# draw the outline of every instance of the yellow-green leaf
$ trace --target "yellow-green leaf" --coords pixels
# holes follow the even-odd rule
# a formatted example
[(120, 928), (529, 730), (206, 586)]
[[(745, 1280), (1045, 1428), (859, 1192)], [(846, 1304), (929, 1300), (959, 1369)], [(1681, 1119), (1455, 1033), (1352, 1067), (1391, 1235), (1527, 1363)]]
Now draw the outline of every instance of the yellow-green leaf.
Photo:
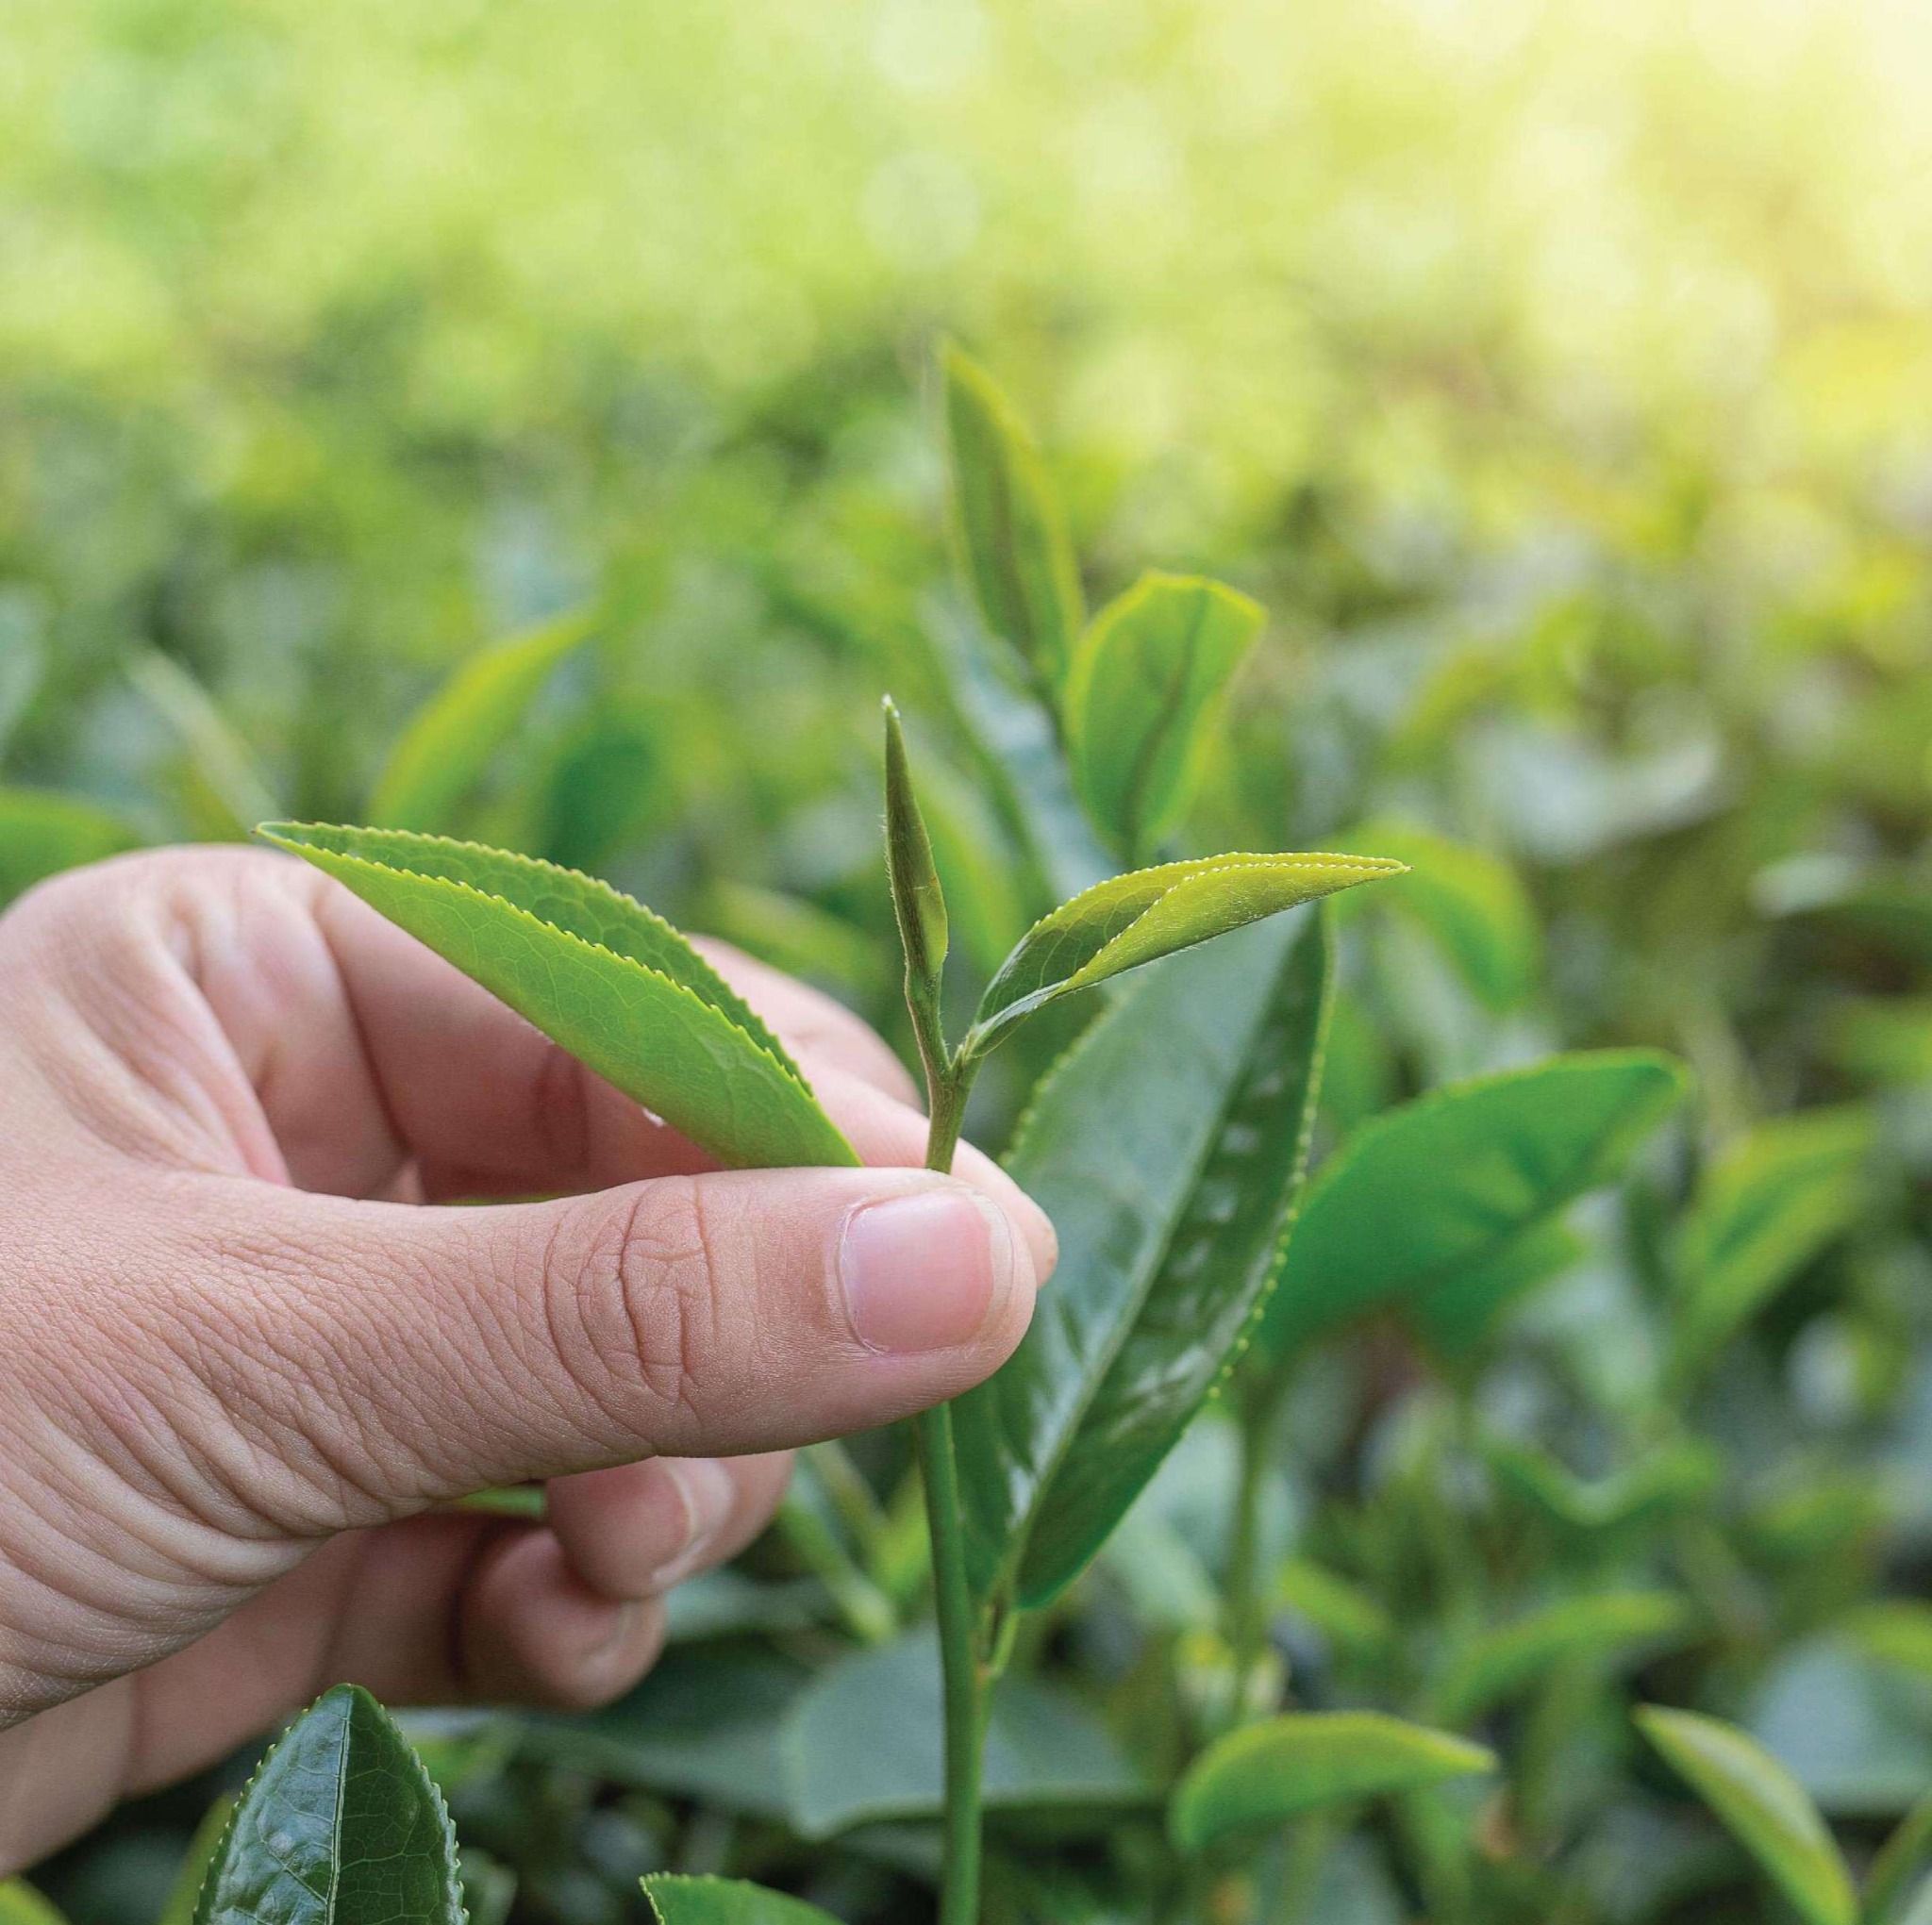
[(0, 1925), (67, 1925), (63, 1916), (38, 1891), (22, 1880), (0, 1883)]
[(391, 750), (369, 800), (371, 820), (381, 826), (429, 831), (449, 828), (454, 812), (515, 730), (554, 669), (594, 632), (594, 617), (580, 610), (480, 652), (458, 669), (410, 722)]
[(1490, 1751), (1456, 1736), (1373, 1712), (1290, 1713), (1235, 1731), (1209, 1748), (1184, 1775), (1170, 1806), (1170, 1832), (1178, 1850), (1194, 1853), (1234, 1833), (1274, 1824), (1329, 1805), (1421, 1789), (1448, 1780), (1492, 1772), (1497, 1762)]
[(276, 822), (262, 827), (263, 838), (316, 864), (509, 1004), (591, 1068), (726, 1164), (738, 1167), (854, 1164), (858, 1159), (774, 1036), (667, 921), (606, 884), (532, 858), (404, 831)]
[(987, 626), (1019, 651), (1043, 687), (1058, 688), (1084, 617), (1078, 570), (1058, 506), (1032, 437), (1010, 401), (986, 370), (955, 345), (947, 344), (941, 357), (954, 504), (966, 577)]
[(1077, 647), (1064, 697), (1066, 732), (1076, 788), (1096, 823), (1129, 861), (1153, 847), (1184, 812), (1194, 788), (1211, 722), (1232, 676), (1260, 629), (1264, 611), (1248, 597), (1207, 578), (1151, 573), (1097, 615)]
[(1046, 1004), (1264, 918), (1368, 881), (1403, 872), (1403, 865), (1377, 857), (1317, 854), (1233, 854), (1172, 863), (1122, 875), (1080, 893), (1036, 923), (1015, 947), (986, 990), (965, 1048), (978, 1054), (993, 1046), (1011, 1026)]
[(799, 1900), (749, 1883), (708, 1876), (653, 1874), (641, 1882), (656, 1925), (837, 1925), (829, 1915)]
[(112, 855), (134, 846), (137, 837), (122, 820), (89, 801), (48, 790), (0, 787), (0, 906), (38, 882), (68, 869)]
[(1735, 1727), (1695, 1713), (1648, 1706), (1635, 1714), (1640, 1728), (1663, 1757), (1687, 1781), (1810, 1925), (1856, 1925), (1858, 1904), (1844, 1862), (1814, 1804), (1788, 1769), (1752, 1738)]

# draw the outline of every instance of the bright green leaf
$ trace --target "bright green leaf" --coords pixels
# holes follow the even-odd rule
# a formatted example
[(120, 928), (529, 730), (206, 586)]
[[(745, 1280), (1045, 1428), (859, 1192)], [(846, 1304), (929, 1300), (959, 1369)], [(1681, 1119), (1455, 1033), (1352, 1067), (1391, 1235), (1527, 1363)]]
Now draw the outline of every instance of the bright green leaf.
[(1076, 650), (1063, 702), (1070, 755), (1079, 794), (1095, 821), (1130, 861), (1152, 847), (1184, 812), (1197, 778), (1211, 722), (1232, 676), (1261, 628), (1263, 610), (1253, 600), (1211, 580), (1151, 573), (1095, 617)]
[(1692, 1370), (1707, 1360), (1781, 1287), (1857, 1220), (1871, 1193), (1869, 1165), (1876, 1138), (1875, 1116), (1865, 1108), (1842, 1107), (1786, 1115), (1760, 1125), (1729, 1147), (1709, 1169), (1684, 1226), (1678, 1251), (1681, 1292), (1673, 1330), (1678, 1369)]
[(1172, 863), (1122, 875), (1093, 887), (1055, 909), (1022, 938), (987, 988), (965, 1048), (979, 1054), (994, 1046), (1011, 1026), (1052, 1001), (1083, 990), (1152, 961), (1357, 884), (1403, 872), (1402, 865), (1374, 857), (1311, 854), (1233, 854)]
[[(941, 1683), (936, 1641), (929, 1632), (844, 1658), (822, 1675), (795, 1702), (777, 1739), (788, 1785), (791, 1822), (806, 1837), (823, 1838), (864, 1823), (938, 1816), (943, 1802)], [(1146, 1807), (1158, 1791), (1130, 1764), (1104, 1725), (1074, 1698), (1016, 1676), (994, 1686), (988, 1714), (984, 1756), (984, 1801), (989, 1811), (1053, 1812), (1062, 1817)]]
[(505, 1001), (584, 1063), (729, 1166), (850, 1165), (858, 1160), (776, 1038), (670, 924), (608, 885), (531, 858), (407, 832), (280, 823), (263, 826), (265, 838), (315, 863)]
[(1312, 912), (1245, 932), (1154, 972), (1092, 1025), (1041, 1087), (1008, 1159), (1013, 1175), (1047, 1209), (1059, 1234), (1060, 1264), (1020, 1348), (1005, 1368), (953, 1406), (973, 1583), (983, 1598), (1015, 1585), (1023, 1602), (1043, 1602), (1081, 1570), (1166, 1454), (1239, 1351), (1278, 1268), (1280, 1245), (1300, 1188), (1318, 1084), (1331, 971), (1325, 918)]
[(903, 727), (895, 705), (888, 697), (884, 703), (886, 838), (891, 891), (906, 963), (909, 994), (935, 1000), (949, 943), (946, 905), (927, 831), (913, 786)]
[(1291, 1713), (1242, 1728), (1219, 1740), (1196, 1760), (1177, 1786), (1170, 1809), (1170, 1833), (1180, 1850), (1195, 1853), (1231, 1834), (1289, 1819), (1333, 1804), (1411, 1791), (1457, 1778), (1489, 1773), (1498, 1768), (1491, 1751), (1457, 1737), (1373, 1712)]
[(1276, 1362), (1346, 1319), (1391, 1301), (1413, 1305), (1474, 1268), (1495, 1264), (1511, 1245), (1583, 1193), (1612, 1180), (1686, 1088), (1685, 1073), (1673, 1060), (1657, 1053), (1632, 1050), (1582, 1053), (1454, 1085), (1387, 1113), (1359, 1129), (1319, 1172), (1291, 1239), (1282, 1284), (1269, 1303), (1257, 1345), (1266, 1358)]
[(0, 1883), (0, 1925), (67, 1925), (63, 1916), (33, 1887), (22, 1880)]
[(1058, 688), (1064, 676), (1084, 615), (1077, 566), (1058, 503), (1032, 437), (1011, 403), (985, 369), (951, 343), (941, 357), (954, 505), (967, 581), (989, 629), (1015, 647), (1043, 688)]
[(837, 1925), (829, 1914), (795, 1899), (749, 1883), (714, 1877), (654, 1874), (641, 1881), (657, 1925)]
[(380, 826), (425, 831), (447, 830), (457, 808), (524, 719), (553, 670), (594, 632), (594, 616), (579, 610), (478, 653), (455, 672), (403, 730), (376, 780), (369, 803), (371, 821)]
[(1519, 1440), (1492, 1438), (1484, 1440), (1485, 1457), (1495, 1479), (1548, 1519), (1567, 1531), (1589, 1535), (1657, 1518), (1692, 1505), (1711, 1492), (1722, 1479), (1722, 1459), (1712, 1447), (1689, 1437), (1661, 1446), (1620, 1471), (1591, 1480), (1582, 1479), (1543, 1449)]
[(0, 786), (0, 904), (4, 904), (38, 882), (61, 871), (123, 852), (134, 846), (136, 838), (126, 824), (94, 804), (51, 791)]
[(136, 655), (127, 672), (135, 687), (175, 734), (186, 753), (183, 774), (192, 809), (204, 832), (219, 837), (245, 834), (251, 824), (277, 812), (278, 805), (252, 750), (208, 690), (175, 660), (154, 650)]
[(1535, 979), (1540, 963), (1541, 939), (1534, 910), (1513, 869), (1491, 853), (1397, 820), (1378, 818), (1342, 839), (1343, 846), (1370, 849), (1408, 864), (1412, 879), (1391, 899), (1397, 909), (1427, 928), (1472, 990), (1492, 1010), (1506, 1010), (1522, 1001)]
[(1429, 1699), (1429, 1713), (1445, 1724), (1462, 1726), (1539, 1683), (1559, 1665), (1586, 1656), (1608, 1666), (1637, 1651), (1681, 1639), (1693, 1624), (1692, 1613), (1683, 1600), (1664, 1592), (1601, 1593), (1566, 1599), (1510, 1622), (1481, 1631), (1453, 1652)]
[[(236, 1800), (225, 1794), (214, 1800), (194, 1830), (158, 1925), (193, 1925), (202, 1890), (231, 1823)], [(0, 1914), (0, 1925), (5, 1925), (4, 1914)]]
[(1585, 1241), (1560, 1218), (1551, 1218), (1530, 1228), (1485, 1260), (1458, 1268), (1405, 1306), (1417, 1332), (1440, 1357), (1462, 1359), (1475, 1352), (1493, 1331), (1500, 1317), (1514, 1304), (1573, 1267), (1584, 1254)]
[(441, 1797), (385, 1711), (361, 1688), (341, 1684), (330, 1691), (295, 1723), (274, 1749), (239, 1801), (202, 1889), (195, 1925), (463, 1925), (455, 1840)]
[(1716, 1719), (1685, 1711), (1648, 1706), (1636, 1713), (1636, 1721), (1653, 1745), (1702, 1798), (1810, 1925), (1856, 1925), (1857, 1903), (1845, 1866), (1815, 1806), (1784, 1766), (1743, 1732)]

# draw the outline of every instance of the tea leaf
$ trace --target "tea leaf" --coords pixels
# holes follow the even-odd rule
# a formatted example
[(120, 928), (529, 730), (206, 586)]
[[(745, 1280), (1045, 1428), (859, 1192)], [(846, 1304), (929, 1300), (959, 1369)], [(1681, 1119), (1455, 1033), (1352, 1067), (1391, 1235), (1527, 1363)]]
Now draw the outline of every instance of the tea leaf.
[(1153, 846), (1184, 812), (1197, 778), (1208, 725), (1231, 678), (1265, 619), (1258, 603), (1209, 579), (1151, 573), (1096, 616), (1076, 649), (1064, 697), (1067, 736), (1076, 786), (1089, 812), (1129, 860)]
[(277, 812), (278, 804), (252, 749), (202, 684), (173, 658), (152, 650), (139, 653), (128, 667), (129, 680), (177, 737), (186, 754), (182, 776), (193, 809), (209, 834), (225, 837), (246, 833), (250, 824)]
[(406, 1918), (425, 1925), (463, 1925), (455, 1841), (442, 1800), (385, 1711), (360, 1687), (340, 1684), (305, 1714), (275, 1747), (240, 1800), (208, 1873), (195, 1916), (197, 1925), (375, 1925)]
[(1533, 1685), (1562, 1663), (1588, 1655), (1607, 1665), (1632, 1652), (1681, 1638), (1694, 1620), (1684, 1600), (1662, 1592), (1618, 1592), (1565, 1599), (1519, 1619), (1478, 1633), (1454, 1651), (1429, 1700), (1430, 1715), (1444, 1724), (1462, 1726)]
[(1415, 1305), (1477, 1266), (1487, 1266), (1576, 1197), (1613, 1179), (1687, 1087), (1684, 1072), (1671, 1058), (1648, 1051), (1599, 1051), (1557, 1057), (1532, 1067), (1452, 1085), (1380, 1117), (1358, 1130), (1317, 1175), (1290, 1247), (1282, 1283), (1268, 1305), (1256, 1347), (1274, 1363), (1347, 1319), (1393, 1300)]
[(1022, 938), (989, 986), (964, 1046), (967, 1054), (985, 1054), (1016, 1023), (1049, 1003), (1179, 951), (1357, 884), (1403, 872), (1402, 865), (1374, 857), (1312, 854), (1235, 854), (1172, 863), (1122, 875), (1090, 888), (1054, 910)]
[(119, 818), (91, 803), (55, 792), (0, 786), (0, 905), (56, 873), (123, 852), (134, 846), (138, 838)]
[(1162, 1460), (1237, 1354), (1272, 1284), (1302, 1180), (1317, 1090), (1332, 968), (1325, 919), (1310, 912), (1248, 932), (1155, 971), (1092, 1026), (1044, 1083), (1008, 1159), (1013, 1174), (1051, 1215), (1059, 1235), (1060, 1265), (1018, 1351), (1001, 1371), (954, 1404), (972, 1581), (982, 1599), (1014, 1586), (1024, 1604), (1042, 1603), (1077, 1576)]
[(891, 896), (907, 967), (908, 986), (919, 995), (935, 999), (948, 947), (948, 927), (945, 903), (929, 839), (912, 783), (902, 724), (895, 706), (888, 696), (884, 704), (886, 749), (885, 763), (886, 837)]
[(749, 1883), (714, 1877), (658, 1873), (643, 1878), (642, 1887), (658, 1925), (838, 1925), (829, 1915), (801, 1900)]
[(1843, 1861), (1814, 1804), (1784, 1766), (1744, 1733), (1716, 1719), (1685, 1711), (1647, 1706), (1635, 1714), (1637, 1723), (1658, 1752), (1689, 1783), (1810, 1925), (1856, 1925), (1857, 1902)]
[(595, 631), (594, 616), (579, 610), (476, 654), (425, 704), (399, 737), (377, 778), (370, 801), (371, 821), (380, 826), (425, 831), (447, 829), (456, 809), (520, 723), (553, 670)]
[(1077, 566), (1058, 504), (1032, 437), (1010, 401), (987, 372), (954, 344), (946, 345), (941, 358), (954, 504), (968, 584), (989, 628), (1015, 647), (1043, 688), (1058, 688), (1084, 617)]
[(1491, 1335), (1500, 1317), (1514, 1303), (1572, 1267), (1583, 1256), (1585, 1242), (1561, 1218), (1551, 1218), (1524, 1232), (1488, 1260), (1460, 1268), (1405, 1306), (1415, 1331), (1441, 1359), (1468, 1358)]
[(850, 1164), (858, 1160), (776, 1038), (670, 924), (606, 884), (535, 859), (408, 832), (277, 822), (261, 828), (263, 838), (316, 864), (509, 1004), (591, 1068), (726, 1164), (738, 1167)]
[[(158, 1925), (193, 1925), (202, 1891), (231, 1822), (236, 1801), (232, 1795), (221, 1795), (214, 1800), (193, 1832)], [(0, 1915), (0, 1925), (4, 1925), (4, 1915)]]
[(1336, 1803), (1416, 1790), (1455, 1778), (1485, 1774), (1498, 1767), (1488, 1750), (1452, 1735), (1372, 1712), (1289, 1713), (1230, 1733), (1202, 1754), (1184, 1776), (1170, 1805), (1170, 1833), (1178, 1850), (1194, 1853), (1236, 1832), (1286, 1819)]
[(1378, 818), (1344, 838), (1344, 845), (1371, 849), (1408, 864), (1412, 878), (1393, 900), (1398, 911), (1414, 919), (1431, 934), (1471, 989), (1492, 1010), (1507, 1010), (1525, 996), (1541, 960), (1541, 938), (1533, 908), (1515, 872), (1493, 854), (1397, 820)]
[(67, 1925), (64, 1917), (36, 1889), (23, 1881), (14, 1880), (0, 1883), (0, 1925)]
[[(867, 1822), (936, 1817), (943, 1802), (941, 1683), (936, 1641), (923, 1632), (885, 1647), (846, 1657), (823, 1674), (794, 1705), (778, 1740), (788, 1780), (791, 1822), (806, 1837), (822, 1838)], [(1146, 1806), (1158, 1798), (1158, 1789), (1131, 1765), (1104, 1726), (1076, 1701), (1026, 1679), (1004, 1680), (991, 1693), (985, 1735), (984, 1795), (988, 1810), (1052, 1811), (1060, 1816)]]
[(1710, 1168), (1685, 1225), (1679, 1249), (1682, 1291), (1674, 1329), (1676, 1367), (1690, 1371), (1714, 1353), (1764, 1303), (1858, 1219), (1870, 1194), (1869, 1163), (1877, 1137), (1874, 1115), (1859, 1107), (1805, 1112), (1765, 1122), (1732, 1145)]

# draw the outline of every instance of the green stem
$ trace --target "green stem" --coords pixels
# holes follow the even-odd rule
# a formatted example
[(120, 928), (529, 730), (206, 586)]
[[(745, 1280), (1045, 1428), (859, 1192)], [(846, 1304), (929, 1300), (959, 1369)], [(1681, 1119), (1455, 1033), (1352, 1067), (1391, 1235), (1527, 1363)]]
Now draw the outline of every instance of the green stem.
[(1269, 1441), (1273, 1426), (1273, 1399), (1252, 1394), (1243, 1402), (1238, 1432), (1239, 1466), (1230, 1536), (1224, 1609), (1232, 1678), (1228, 1724), (1239, 1722), (1249, 1681), (1260, 1655), (1267, 1615), (1260, 1595), (1260, 1528)]
[[(981, 1785), (984, 1680), (975, 1615), (967, 1572), (961, 1508), (950, 1405), (942, 1404), (913, 1419), (929, 1531), (943, 1689), (945, 1795), (941, 1925), (978, 1925), (981, 1847)], [(928, 1071), (930, 1120), (926, 1162), (929, 1169), (949, 1172), (961, 1130), (972, 1069), (969, 1060), (947, 1056), (915, 1003), (915, 1021)]]

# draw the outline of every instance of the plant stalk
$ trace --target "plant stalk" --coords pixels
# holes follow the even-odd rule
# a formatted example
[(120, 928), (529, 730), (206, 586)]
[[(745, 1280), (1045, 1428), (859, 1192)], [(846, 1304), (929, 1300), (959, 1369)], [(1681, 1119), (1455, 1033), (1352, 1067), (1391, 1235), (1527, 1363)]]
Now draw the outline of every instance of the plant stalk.
[[(978, 1925), (981, 1850), (981, 1786), (985, 1685), (974, 1610), (967, 1572), (958, 1482), (950, 1405), (941, 1404), (916, 1417), (913, 1426), (928, 1522), (942, 1680), (944, 1730), (943, 1850), (940, 1925)], [(915, 1021), (928, 1074), (930, 1117), (926, 1168), (949, 1173), (961, 1131), (972, 1070), (966, 1058), (949, 1056), (915, 1004)]]

